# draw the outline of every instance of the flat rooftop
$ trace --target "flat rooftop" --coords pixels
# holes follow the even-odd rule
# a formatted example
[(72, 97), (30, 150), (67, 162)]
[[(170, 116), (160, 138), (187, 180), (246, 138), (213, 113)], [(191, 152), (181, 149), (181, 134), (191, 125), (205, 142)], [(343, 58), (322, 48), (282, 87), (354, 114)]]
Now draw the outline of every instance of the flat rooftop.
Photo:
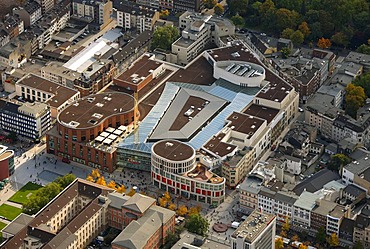
[(58, 115), (58, 121), (63, 125), (67, 127), (79, 129), (95, 127), (102, 122), (107, 118), (114, 115), (126, 113), (133, 110), (135, 105), (135, 101), (133, 97), (129, 95), (124, 93), (113, 92), (111, 93), (104, 93), (92, 95), (89, 96), (77, 101), (73, 104), (69, 106)]
[(78, 93), (78, 91), (64, 86), (53, 82), (49, 80), (39, 76), (33, 74), (29, 74), (24, 77), (17, 82), (17, 84), (26, 86), (27, 87), (36, 89), (40, 91), (46, 92), (51, 94), (52, 96), (46, 103), (53, 107), (58, 107), (63, 104), (67, 101), (72, 97)]
[(226, 120), (231, 122), (227, 125), (233, 130), (244, 134), (248, 134), (248, 138), (252, 137), (256, 131), (260, 128), (265, 121), (265, 120), (245, 114), (241, 113), (233, 112)]
[(182, 37), (181, 37), (173, 43), (174, 46), (178, 46), (180, 47), (187, 48), (191, 46), (192, 44), (196, 42), (196, 41)]
[(116, 84), (120, 85), (119, 84), (120, 81), (131, 84), (139, 84), (150, 75), (152, 74), (153, 70), (155, 70), (162, 65), (162, 64), (156, 61), (152, 60), (149, 56), (145, 55), (138, 60), (132, 65), (133, 66), (124, 72), (116, 78)]
[(253, 116), (259, 117), (259, 118), (267, 120), (267, 123), (269, 123), (276, 117), (280, 110), (272, 108), (259, 105), (255, 104), (252, 104), (246, 108), (243, 112), (244, 113)]
[(241, 223), (239, 227), (236, 230), (231, 236), (235, 238), (244, 238), (244, 240), (250, 243), (252, 243), (266, 228), (275, 218), (275, 216), (270, 214), (262, 213), (256, 210), (249, 215), (245, 221)]
[(203, 147), (207, 150), (221, 157), (223, 157), (229, 154), (234, 151), (237, 147), (237, 146), (227, 143), (223, 142), (222, 139), (223, 139), (225, 135), (224, 133), (220, 133), (216, 136), (213, 136)]
[(5, 151), (4, 153), (0, 154), (0, 160), (3, 160), (8, 158), (13, 155), (14, 155), (14, 152), (10, 150)]
[(152, 146), (152, 150), (158, 155), (166, 159), (174, 161), (179, 161), (186, 160), (190, 158), (195, 155), (195, 150), (190, 146), (184, 143), (174, 140), (163, 140), (159, 142), (158, 142)]
[(210, 171), (208, 171), (208, 168), (204, 165), (200, 163), (196, 163), (198, 164), (190, 171), (184, 174), (184, 176), (194, 179), (198, 180), (212, 183), (217, 184), (222, 183), (224, 180), (224, 178), (218, 176)]
[(194, 61), (184, 69), (180, 69), (168, 79), (168, 82), (178, 82), (189, 83), (199, 85), (210, 85), (216, 81), (216, 80), (213, 76), (213, 69), (209, 62), (208, 63), (207, 59), (202, 56), (196, 60)]

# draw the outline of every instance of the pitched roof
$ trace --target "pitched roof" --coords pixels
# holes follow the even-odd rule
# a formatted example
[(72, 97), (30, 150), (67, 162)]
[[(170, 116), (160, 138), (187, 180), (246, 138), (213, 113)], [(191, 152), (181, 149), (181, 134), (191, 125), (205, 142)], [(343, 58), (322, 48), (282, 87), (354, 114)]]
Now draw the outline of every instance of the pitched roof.
[(152, 198), (137, 193), (133, 196), (122, 205), (124, 207), (128, 209), (132, 210), (136, 212), (143, 213), (151, 206), (155, 203), (155, 200)]
[(315, 174), (313, 176), (306, 179), (297, 185), (296, 186), (293, 190), (297, 195), (299, 195), (305, 190), (309, 192), (313, 193), (319, 190), (326, 184), (331, 181), (340, 179), (340, 177), (338, 173), (331, 171), (327, 169), (323, 169)]

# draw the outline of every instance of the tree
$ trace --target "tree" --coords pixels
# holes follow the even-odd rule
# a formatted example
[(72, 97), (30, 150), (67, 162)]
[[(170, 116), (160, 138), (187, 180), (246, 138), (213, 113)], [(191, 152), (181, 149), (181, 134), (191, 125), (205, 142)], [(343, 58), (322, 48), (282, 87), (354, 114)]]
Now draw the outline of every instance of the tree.
[(104, 176), (100, 176), (96, 181), (96, 183), (100, 185), (105, 186), (107, 185), (105, 180)]
[(86, 180), (91, 182), (95, 182), (94, 178), (90, 175), (88, 175), (86, 179)]
[(328, 238), (328, 242), (331, 247), (335, 247), (339, 246), (339, 241), (338, 237), (336, 233), (332, 233)]
[[(363, 74), (355, 79), (353, 83), (355, 86), (359, 86), (363, 88), (368, 99), (369, 97), (370, 99), (370, 72), (367, 72)], [(369, 47), (370, 49), (370, 46)]]
[(124, 185), (123, 184), (116, 189), (117, 192), (122, 194), (126, 192), (126, 189)]
[(311, 32), (307, 23), (308, 22), (303, 21), (305, 22), (303, 22), (298, 26), (298, 30), (301, 31), (305, 38), (307, 38), (310, 34)]
[(132, 187), (129, 192), (129, 193), (126, 194), (126, 195), (131, 197), (136, 194), (136, 192)]
[(153, 34), (152, 43), (152, 47), (153, 49), (158, 48), (166, 50), (171, 50), (171, 45), (179, 36), (179, 31), (176, 27), (170, 26), (160, 26), (162, 27), (157, 27)]
[(169, 15), (170, 14), (169, 10), (165, 9), (160, 12), (160, 16), (162, 19), (166, 19)]
[(327, 49), (331, 47), (331, 45), (332, 45), (330, 40), (323, 37), (319, 39), (317, 43), (317, 46), (322, 49)]
[(291, 240), (294, 241), (299, 241), (300, 239), (298, 235), (296, 234), (293, 236), (292, 236)]
[(320, 227), (317, 232), (316, 234), (316, 238), (317, 240), (320, 244), (324, 244), (325, 242), (326, 236), (326, 232), (324, 227)]
[(290, 28), (292, 29), (296, 27), (297, 25), (297, 21), (299, 16), (297, 12), (295, 11), (291, 11), (287, 9), (283, 8), (281, 8), (276, 11), (275, 16), (276, 19), (275, 24), (276, 31), (280, 32), (286, 28)]
[(194, 207), (190, 207), (188, 214), (189, 215), (195, 214), (199, 214), (201, 210), (201, 206), (197, 205), (199, 206)]
[(176, 210), (177, 215), (181, 216), (185, 216), (188, 212), (188, 210), (186, 206), (182, 205), (180, 205), (177, 210), (177, 212)]
[(351, 116), (351, 117), (356, 118), (357, 112), (358, 109), (364, 105), (366, 99), (366, 95), (364, 90), (365, 89), (360, 86), (356, 86), (353, 84), (348, 84), (346, 88), (345, 87), (346, 94), (345, 98), (346, 102), (346, 113)]
[(116, 189), (116, 185), (115, 181), (111, 180), (108, 184), (107, 187), (114, 189)]
[(215, 5), (214, 8), (214, 12), (215, 14), (220, 16), (221, 15), (224, 13), (224, 7), (220, 4), (219, 3)]
[(91, 176), (95, 179), (99, 178), (101, 176), (98, 170), (97, 169), (93, 169), (95, 170), (92, 170)]
[(164, 199), (168, 202), (170, 202), (172, 198), (171, 197), (168, 191), (166, 191), (163, 196)]
[(158, 201), (160, 206), (163, 207), (167, 207), (168, 203), (168, 202), (163, 196), (161, 199), (160, 197)]
[(284, 225), (283, 223), (282, 229), (286, 232), (288, 232), (290, 230), (290, 226), (289, 219), (287, 216), (285, 219)]
[(209, 228), (209, 224), (208, 221), (199, 214), (190, 214), (186, 220), (185, 225), (189, 232), (195, 233), (199, 235), (204, 236), (207, 234)]
[(348, 36), (346, 35), (342, 32), (338, 32), (332, 36), (331, 39), (332, 42), (339, 46), (346, 47), (348, 46), (350, 41), (349, 40)]
[(282, 238), (279, 237), (275, 239), (275, 248), (278, 249), (283, 249), (284, 247), (284, 243)]
[(217, 0), (203, 0), (204, 4), (204, 5), (207, 9), (211, 9), (217, 4)]
[(247, 12), (247, 8), (249, 1), (250, 0), (231, 0), (233, 1), (228, 1), (228, 6), (232, 15), (234, 15), (238, 14), (242, 16), (245, 16)]
[(302, 243), (302, 244), (299, 245), (298, 249), (308, 249), (308, 246), (307, 246)]
[(283, 38), (290, 39), (291, 36), (294, 32), (294, 30), (290, 28), (287, 28), (283, 30), (281, 34), (282, 39)]
[(363, 249), (363, 246), (361, 242), (359, 241), (358, 240), (352, 248), (353, 249)]
[(169, 232), (165, 238), (165, 242), (164, 243), (163, 248), (166, 249), (172, 248), (175, 244), (180, 238), (178, 234), (176, 233)]
[(55, 181), (56, 183), (60, 185), (62, 189), (66, 188), (69, 185), (76, 179), (76, 176), (72, 174), (68, 174), (66, 175), (61, 177), (57, 177)]
[(288, 58), (291, 52), (291, 49), (287, 47), (283, 47), (280, 51), (282, 54), (283, 58)]
[(236, 16), (231, 17), (231, 19), (230, 19), (236, 27), (243, 27), (245, 23), (244, 18), (239, 15), (234, 15)]
[(176, 208), (176, 204), (175, 204), (171, 202), (171, 204), (170, 202), (167, 208), (173, 211), (175, 211), (177, 207)]
[(281, 230), (280, 235), (282, 237), (287, 237), (287, 233), (283, 230)]
[(304, 40), (304, 36), (301, 31), (297, 30), (290, 36), (290, 40), (294, 43), (293, 44), (298, 46), (302, 44)]
[(359, 46), (356, 50), (356, 52), (357, 52), (370, 55), (370, 45), (363, 44)]
[(332, 155), (331, 158), (330, 162), (328, 164), (328, 169), (335, 171), (339, 171), (342, 167), (350, 163), (351, 161), (351, 159), (347, 156), (343, 154), (334, 154), (336, 155)]

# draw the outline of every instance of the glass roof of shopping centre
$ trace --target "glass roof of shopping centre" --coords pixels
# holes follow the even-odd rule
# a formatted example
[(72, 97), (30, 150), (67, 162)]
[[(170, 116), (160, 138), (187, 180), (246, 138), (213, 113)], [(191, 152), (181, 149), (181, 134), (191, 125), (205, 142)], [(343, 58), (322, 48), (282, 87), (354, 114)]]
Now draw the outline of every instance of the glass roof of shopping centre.
[(202, 86), (184, 83), (167, 83), (158, 101), (147, 116), (143, 119), (138, 128), (135, 132), (122, 141), (118, 146), (122, 148), (150, 153), (152, 143), (147, 142), (147, 139), (153, 131), (179, 91), (182, 88), (205, 92), (223, 99), (231, 103), (227, 106), (187, 143), (197, 149), (202, 147), (212, 136), (216, 134), (224, 127), (226, 118), (234, 111), (239, 112), (253, 100), (259, 89), (257, 88), (241, 88), (224, 80), (220, 79), (210, 86)]

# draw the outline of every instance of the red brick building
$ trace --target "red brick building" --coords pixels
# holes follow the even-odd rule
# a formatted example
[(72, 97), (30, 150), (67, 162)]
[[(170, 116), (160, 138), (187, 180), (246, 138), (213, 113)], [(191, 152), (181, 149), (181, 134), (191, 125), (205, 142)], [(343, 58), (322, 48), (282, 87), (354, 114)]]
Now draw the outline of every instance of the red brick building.
[(10, 150), (6, 150), (8, 149), (6, 146), (0, 145), (0, 180), (3, 180), (7, 178), (13, 174), (14, 172), (14, 151)]
[(114, 84), (132, 91), (138, 92), (154, 79), (161, 75), (165, 70), (163, 64), (155, 61), (154, 62), (153, 58), (145, 54), (131, 66), (128, 70), (124, 72), (113, 80)]
[(116, 153), (114, 145), (124, 134), (127, 126), (136, 124), (139, 117), (136, 101), (132, 96), (124, 93), (104, 93), (89, 96), (77, 101), (65, 109), (58, 115), (56, 126), (47, 133), (47, 152), (53, 154), (66, 161), (73, 161), (106, 171), (111, 172), (115, 169), (116, 159)]

